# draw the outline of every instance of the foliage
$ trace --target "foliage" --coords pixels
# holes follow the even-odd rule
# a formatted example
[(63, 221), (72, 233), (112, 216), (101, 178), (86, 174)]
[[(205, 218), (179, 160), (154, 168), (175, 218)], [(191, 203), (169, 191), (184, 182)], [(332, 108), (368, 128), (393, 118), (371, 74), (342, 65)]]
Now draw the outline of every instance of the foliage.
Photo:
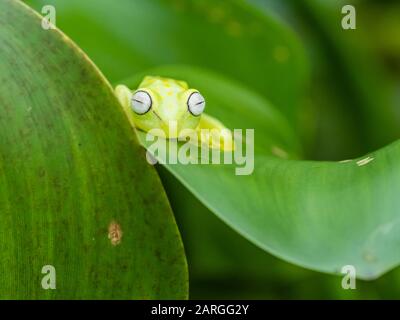
[[(210, 216), (210, 210), (236, 231), (263, 249), (290, 262), (319, 271), (339, 273), (342, 265), (354, 264), (361, 278), (372, 279), (399, 264), (398, 201), (396, 196), (400, 181), (400, 170), (396, 161), (400, 152), (399, 141), (383, 147), (400, 136), (399, 117), (395, 95), (396, 75), (389, 79), (376, 51), (371, 47), (366, 28), (369, 8), (377, 4), (354, 2), (360, 10), (359, 29), (344, 32), (340, 27), (342, 1), (250, 1), (192, 1), (188, 0), (162, 1), (56, 1), (27, 0), (40, 11), (42, 4), (53, 4), (57, 7), (58, 24), (94, 61), (113, 84), (128, 83), (134, 88), (142, 76), (149, 73), (182, 78), (206, 95), (208, 112), (223, 120), (230, 128), (256, 128), (255, 174), (247, 177), (235, 176), (230, 166), (170, 166), (158, 169), (188, 247), (189, 264), (192, 271), (193, 292), (204, 298), (209, 291), (199, 285), (203, 281), (223, 283), (222, 288), (237, 278), (236, 286), (249, 288), (249, 296), (265, 296), (262, 288), (252, 291), (258, 282), (279, 289), (266, 267), (270, 262), (282, 283), (310, 283), (313, 276), (320, 280), (312, 284), (313, 292), (292, 290), (293, 296), (358, 297), (335, 289), (340, 285), (338, 278), (319, 275), (275, 260), (253, 247)], [(367, 297), (396, 294), (379, 283), (394, 283), (398, 277), (393, 272), (389, 277), (368, 287)], [(386, 56), (398, 48), (387, 35), (382, 42)], [(356, 158), (346, 163), (297, 160), (301, 159), (338, 160)], [(238, 249), (246, 257), (247, 265), (236, 256)], [(235, 268), (235, 264), (242, 266), (246, 274)], [(201, 233), (194, 226), (202, 226)]]
[[(12, 0), (2, 0), (0, 4), (0, 41), (3, 45), (0, 54), (0, 210), (1, 215), (0, 234), (1, 298), (43, 299), (48, 298), (67, 299), (90, 298), (185, 298), (187, 294), (187, 272), (182, 243), (169, 205), (155, 170), (148, 165), (132, 129), (123, 114), (110, 86), (84, 54), (60, 32), (42, 30), (40, 17), (25, 5)], [(42, 290), (42, 268), (45, 264), (55, 266), (57, 277), (56, 290)]]

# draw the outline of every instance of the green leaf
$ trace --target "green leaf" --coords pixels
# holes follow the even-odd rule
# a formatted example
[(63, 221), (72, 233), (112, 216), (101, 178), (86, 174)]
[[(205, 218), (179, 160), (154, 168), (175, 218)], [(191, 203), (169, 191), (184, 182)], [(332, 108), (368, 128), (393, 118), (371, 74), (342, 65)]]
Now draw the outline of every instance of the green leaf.
[[(150, 71), (147, 73), (183, 79), (202, 92), (207, 101), (207, 112), (218, 118), (232, 128), (255, 128), (255, 168), (252, 175), (237, 176), (231, 165), (166, 165), (167, 169), (206, 206), (235, 230), (265, 250), (288, 261), (311, 269), (332, 273), (339, 273), (344, 265), (354, 265), (360, 278), (370, 279), (378, 276), (399, 263), (400, 228), (398, 191), (400, 187), (400, 168), (398, 164), (400, 153), (400, 142), (396, 143), (358, 159), (345, 162), (323, 162), (280, 159), (276, 156), (296, 157), (296, 141), (285, 122), (267, 101), (239, 85), (208, 72), (192, 68), (169, 67)], [(137, 87), (137, 78), (125, 82), (132, 88)], [(145, 141), (145, 134), (141, 133), (142, 143), (149, 146), (149, 142)]]
[[(139, 146), (134, 132), (125, 118), (109, 84), (88, 59), (73, 43), (57, 30), (43, 30), (38, 15), (20, 2), (12, 0), (1, 0), (0, 5), (0, 108), (0, 246), (0, 298), (46, 299), (51, 298), (65, 299), (94, 298), (109, 299), (152, 298), (163, 299), (185, 298), (187, 294), (187, 269), (182, 243), (164, 192), (154, 169), (147, 164), (143, 149)], [(56, 271), (56, 290), (44, 290), (41, 285), (44, 265), (53, 265)]]
[(268, 98), (287, 113), (292, 120), (307, 77), (306, 61), (302, 48), (290, 29), (241, 0), (200, 0), (176, 0), (172, 1), (160, 0), (121, 0), (117, 1), (101, 0), (31, 0), (27, 2), (40, 11), (43, 5), (52, 4), (57, 8), (57, 25), (83, 48), (111, 81), (117, 81), (152, 67), (168, 64), (187, 64), (209, 68), (243, 82)]

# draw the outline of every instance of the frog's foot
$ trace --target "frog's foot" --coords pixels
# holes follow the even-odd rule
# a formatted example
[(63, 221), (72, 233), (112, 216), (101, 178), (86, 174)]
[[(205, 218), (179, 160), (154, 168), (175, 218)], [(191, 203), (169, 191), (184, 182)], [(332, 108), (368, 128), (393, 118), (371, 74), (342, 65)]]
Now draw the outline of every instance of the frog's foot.
[(125, 107), (129, 107), (130, 105), (130, 101), (132, 96), (132, 92), (127, 86), (123, 85), (117, 85), (115, 89), (115, 94), (121, 105)]
[(204, 144), (211, 148), (215, 149), (219, 149), (226, 152), (235, 150), (234, 140), (232, 132), (227, 128), (218, 120), (206, 114), (202, 114), (200, 122), (197, 128), (200, 134), (200, 140), (201, 144)]
[(130, 108), (131, 102), (132, 92), (127, 86), (123, 85), (117, 85), (115, 89), (115, 94), (128, 119), (130, 124), (134, 128), (136, 127), (134, 121), (133, 114), (131, 111), (131, 106)]

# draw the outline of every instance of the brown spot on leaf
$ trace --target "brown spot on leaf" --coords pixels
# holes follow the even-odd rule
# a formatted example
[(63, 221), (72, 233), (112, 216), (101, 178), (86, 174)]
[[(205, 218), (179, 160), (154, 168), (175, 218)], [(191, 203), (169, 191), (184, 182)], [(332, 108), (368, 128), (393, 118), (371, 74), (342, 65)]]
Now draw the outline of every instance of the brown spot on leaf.
[(109, 226), (108, 229), (108, 237), (110, 240), (111, 244), (115, 246), (119, 244), (120, 244), (122, 237), (123, 233), (121, 227), (117, 222), (113, 221), (112, 221)]

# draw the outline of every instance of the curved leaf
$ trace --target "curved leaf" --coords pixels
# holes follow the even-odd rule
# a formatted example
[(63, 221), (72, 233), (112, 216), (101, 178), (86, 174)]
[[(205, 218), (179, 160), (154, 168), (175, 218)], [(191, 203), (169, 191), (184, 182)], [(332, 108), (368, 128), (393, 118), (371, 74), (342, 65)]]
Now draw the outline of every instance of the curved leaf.
[[(219, 118), (231, 128), (255, 128), (255, 169), (252, 175), (236, 176), (231, 165), (166, 165), (167, 169), (181, 181), (198, 199), (235, 230), (262, 248), (284, 259), (302, 266), (325, 272), (338, 273), (344, 265), (354, 265), (360, 278), (374, 278), (398, 264), (400, 260), (398, 248), (400, 244), (399, 222), (400, 216), (398, 194), (400, 186), (400, 167), (397, 160), (400, 155), (400, 142), (396, 143), (359, 159), (342, 162), (325, 162), (286, 160), (278, 157), (283, 152), (273, 153), (274, 145), (287, 153), (288, 157), (295, 158), (296, 150), (295, 140), (282, 119), (267, 102), (250, 91), (211, 73), (191, 68), (170, 67), (149, 71), (148, 73), (183, 79), (202, 92), (207, 101), (207, 112)], [(137, 79), (125, 81), (129, 86), (136, 87)], [(141, 132), (142, 143), (148, 145)]]
[[(164, 192), (155, 171), (145, 162), (144, 153), (121, 110), (110, 86), (88, 59), (73, 43), (57, 30), (43, 30), (38, 15), (16, 0), (1, 0), (0, 8), (0, 108), (0, 298), (42, 299), (47, 298), (77, 299), (82, 298), (185, 298), (187, 294), (187, 268), (181, 240)], [(56, 271), (56, 290), (44, 290), (41, 285), (42, 269), (46, 265), (53, 265)]]

